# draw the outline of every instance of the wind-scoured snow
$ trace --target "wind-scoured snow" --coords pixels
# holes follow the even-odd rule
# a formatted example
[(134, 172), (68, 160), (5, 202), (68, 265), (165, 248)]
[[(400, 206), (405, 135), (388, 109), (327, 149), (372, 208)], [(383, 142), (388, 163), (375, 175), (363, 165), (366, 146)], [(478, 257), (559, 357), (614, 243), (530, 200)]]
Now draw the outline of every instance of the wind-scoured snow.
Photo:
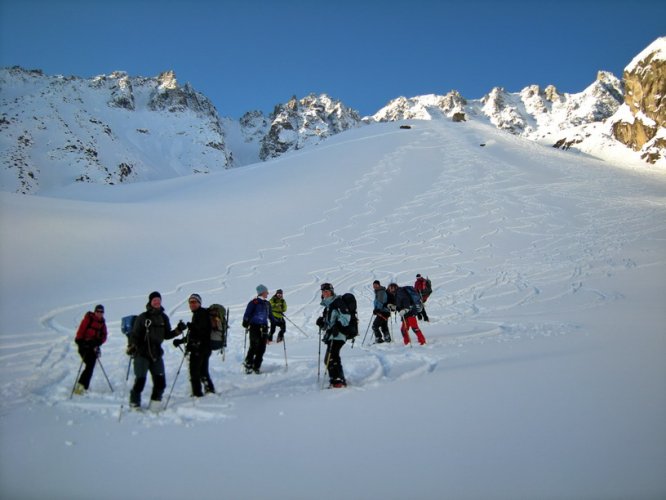
[[(268, 162), (206, 175), (118, 186), (79, 184), (30, 196), (0, 193), (0, 397), (0, 495), (4, 498), (141, 498), (404, 499), (663, 498), (666, 494), (666, 312), (666, 176), (640, 167), (601, 161), (545, 147), (477, 122), (434, 120), (371, 125), (341, 133), (319, 144)], [(157, 414), (127, 411), (128, 365), (120, 319), (142, 311), (152, 290), (159, 290), (171, 321), (188, 320), (187, 296), (199, 292), (206, 305), (216, 302), (231, 308), (231, 336), (226, 356), (212, 355), (211, 371), (218, 393), (196, 401), (189, 397), (187, 361), (175, 378), (184, 355), (168, 342), (164, 344), (168, 394), (175, 382), (168, 409)], [(427, 305), (431, 323), (421, 323), (428, 345), (372, 344), (372, 334), (364, 335), (372, 317), (372, 280), (413, 284), (416, 272), (431, 277), (435, 290)], [(362, 336), (341, 351), (349, 389), (324, 391), (324, 367), (318, 380), (319, 284), (332, 282), (338, 292), (352, 291), (358, 299)], [(260, 282), (273, 291), (282, 287), (289, 306), (286, 343), (268, 346), (261, 375), (245, 375), (241, 367), (244, 351), (242, 312)], [(114, 391), (97, 365), (89, 393), (69, 399), (80, 362), (73, 339), (81, 318), (98, 303), (104, 304), (110, 334), (101, 359)], [(142, 399), (148, 404), (150, 379)], [(391, 323), (397, 341), (399, 324)]]

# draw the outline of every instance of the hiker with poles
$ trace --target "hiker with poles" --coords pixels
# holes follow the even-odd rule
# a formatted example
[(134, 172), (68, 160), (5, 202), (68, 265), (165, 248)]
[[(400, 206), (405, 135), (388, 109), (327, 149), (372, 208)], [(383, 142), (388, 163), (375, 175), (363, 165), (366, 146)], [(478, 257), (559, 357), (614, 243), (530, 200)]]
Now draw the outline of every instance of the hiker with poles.
[(141, 408), (141, 394), (144, 389), (148, 372), (150, 372), (153, 385), (149, 409), (159, 411), (163, 394), (166, 387), (166, 378), (161, 344), (166, 340), (173, 339), (182, 333), (187, 327), (184, 322), (180, 321), (175, 329), (171, 330), (170, 321), (161, 304), (161, 294), (156, 291), (150, 294), (146, 306), (146, 311), (140, 314), (135, 321), (131, 332), (128, 337), (127, 355), (134, 358), (134, 367), (135, 381), (130, 393), (129, 403), (131, 408)]
[[(101, 354), (100, 346), (106, 342), (108, 333), (104, 317), (104, 305), (95, 305), (94, 312), (88, 311), (82, 320), (76, 333), (75, 342), (78, 348), (78, 352), (82, 360), (78, 371), (81, 372), (81, 368), (85, 363), (85, 368), (76, 381), (72, 392), (73, 394), (82, 395), (88, 390), (95, 366), (98, 361)], [(103, 369), (100, 360), (100, 367)], [(114, 390), (109, 383), (112, 391)]]
[(192, 314), (192, 319), (187, 325), (188, 333), (185, 337), (173, 340), (173, 345), (177, 347), (184, 343), (186, 344), (185, 350), (189, 355), (189, 369), (192, 392), (192, 397), (203, 397), (205, 393), (216, 393), (209, 371), (209, 361), (211, 354), (211, 322), (208, 310), (202, 307), (202, 300), (199, 294), (193, 293), (188, 300), (189, 307)]
[(417, 314), (417, 318), (422, 320), (429, 323), (429, 318), (425, 309), (425, 304), (429, 297), (432, 293), (432, 286), (431, 282), (429, 278), (424, 278), (421, 274), (417, 274), (415, 283), (414, 288), (419, 294), (421, 299), (422, 307), (421, 312)]
[(256, 287), (257, 297), (251, 300), (247, 306), (243, 318), (242, 325), (250, 339), (250, 345), (244, 361), (244, 366), (246, 374), (254, 373), (261, 374), (261, 366), (266, 348), (266, 344), (268, 337), (268, 326), (269, 318), (272, 316), (270, 303), (267, 298), (268, 296), (268, 288), (261, 284)]
[(277, 342), (279, 343), (283, 341), (286, 328), (286, 324), (284, 314), (287, 310), (287, 304), (283, 296), (283, 290), (278, 289), (275, 294), (270, 300), (272, 315), (270, 319), (270, 330), (268, 338), (268, 343), (273, 342), (273, 336), (277, 327), (279, 327)]
[(388, 297), (386, 292), (386, 288), (382, 286), (379, 280), (375, 280), (373, 283), (373, 287), (375, 294), (375, 298), (373, 304), (373, 312), (375, 318), (372, 324), (372, 329), (375, 336), (375, 343), (391, 342), (391, 337), (389, 332), (388, 319), (390, 316), (390, 312), (387, 306), (388, 302)]
[(397, 311), (401, 319), (401, 331), (405, 345), (411, 345), (409, 333), (409, 327), (413, 330), (417, 338), (420, 345), (426, 344), (426, 340), (419, 327), (416, 315), (419, 313), (422, 307), (419, 295), (413, 287), (409, 286), (400, 287), (395, 283), (390, 283), (387, 288), (388, 301), (389, 307)]
[(341, 388), (347, 386), (340, 355), (340, 351), (345, 344), (347, 337), (342, 330), (349, 325), (352, 315), (348, 312), (341, 299), (335, 295), (334, 288), (330, 283), (325, 283), (321, 285), (321, 304), (324, 308), (322, 315), (317, 319), (316, 323), (320, 330), (325, 332), (321, 341), (327, 345), (324, 362), (329, 375), (330, 387), (335, 388)]

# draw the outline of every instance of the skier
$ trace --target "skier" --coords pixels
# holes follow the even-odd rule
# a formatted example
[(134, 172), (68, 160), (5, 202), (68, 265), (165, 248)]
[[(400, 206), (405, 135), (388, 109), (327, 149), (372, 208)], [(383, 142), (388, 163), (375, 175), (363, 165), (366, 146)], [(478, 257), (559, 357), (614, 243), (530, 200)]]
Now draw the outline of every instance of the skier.
[(153, 386), (149, 409), (158, 410), (166, 384), (165, 372), (163, 358), (162, 342), (180, 335), (187, 327), (181, 320), (172, 332), (168, 316), (164, 313), (164, 309), (161, 304), (161, 294), (156, 291), (150, 294), (146, 307), (146, 311), (139, 315), (134, 323), (134, 327), (128, 337), (127, 355), (134, 357), (134, 367), (135, 381), (130, 393), (130, 407), (138, 409), (141, 405), (141, 394), (145, 386), (147, 373), (150, 371)]
[(188, 335), (183, 339), (177, 339), (172, 343), (176, 346), (186, 342), (186, 350), (189, 354), (189, 370), (193, 397), (202, 397), (206, 393), (216, 393), (209, 372), (209, 359), (211, 355), (211, 325), (210, 316), (207, 310), (202, 307), (202, 300), (199, 294), (194, 293), (189, 297), (188, 302), (192, 315), (191, 321), (188, 325)]
[(391, 342), (388, 324), (388, 319), (390, 316), (390, 312), (387, 306), (388, 299), (385, 286), (384, 288), (378, 279), (373, 282), (373, 288), (375, 292), (375, 297), (373, 305), (373, 313), (375, 317), (372, 325), (372, 329), (374, 333), (376, 343)]
[(104, 306), (100, 304), (95, 306), (94, 313), (89, 311), (84, 316), (76, 333), (75, 342), (78, 347), (78, 351), (85, 366), (74, 389), (74, 393), (80, 395), (88, 390), (91, 378), (98, 358), (101, 354), (100, 346), (105, 343), (108, 335), (104, 317)]
[(248, 374), (253, 372), (259, 375), (266, 347), (266, 342), (268, 338), (268, 320), (272, 316), (270, 303), (267, 299), (268, 295), (268, 290), (265, 286), (260, 284), (256, 287), (257, 297), (251, 300), (248, 304), (244, 313), (242, 325), (245, 330), (249, 331), (250, 345), (244, 363), (245, 370)]
[(427, 279), (423, 278), (421, 274), (416, 274), (416, 280), (414, 286), (415, 290), (420, 294), (422, 305), (422, 310), (417, 314), (417, 318), (427, 322), (430, 322), (425, 309), (425, 304), (430, 294), (428, 293), (427, 286)]
[(283, 297), (283, 291), (279, 288), (270, 300), (270, 302), (272, 313), (270, 320), (271, 325), (268, 340), (269, 343), (273, 341), (273, 336), (277, 327), (279, 326), (277, 341), (279, 343), (283, 341), (286, 328), (285, 320), (283, 315), (287, 310), (287, 304)]
[(404, 287), (399, 287), (395, 282), (388, 285), (387, 290), (389, 305), (397, 311), (402, 320), (401, 329), (404, 344), (409, 345), (411, 341), (409, 335), (410, 326), (416, 335), (420, 345), (424, 345), (426, 340), (419, 327), (416, 316), (417, 312), (413, 306), (414, 302), (410, 295), (409, 291)]
[(329, 283), (325, 283), (321, 285), (321, 304), (324, 308), (322, 316), (318, 318), (316, 324), (320, 329), (325, 331), (322, 341), (327, 345), (324, 361), (329, 374), (330, 387), (337, 388), (341, 388), (347, 385), (341, 360), (340, 352), (346, 341), (346, 337), (340, 329), (340, 324), (344, 327), (348, 325), (351, 319), (351, 315), (340, 310), (333, 286)]

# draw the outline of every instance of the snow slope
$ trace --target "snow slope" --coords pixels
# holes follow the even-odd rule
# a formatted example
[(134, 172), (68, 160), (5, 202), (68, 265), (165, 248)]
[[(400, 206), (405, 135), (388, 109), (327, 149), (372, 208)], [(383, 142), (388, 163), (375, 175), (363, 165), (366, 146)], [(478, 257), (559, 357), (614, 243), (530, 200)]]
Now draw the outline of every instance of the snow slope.
[[(401, 123), (377, 124), (345, 132), (322, 143), (262, 164), (206, 175), (112, 187), (80, 184), (30, 197), (0, 192), (0, 360), (0, 497), (5, 498), (271, 498), (275, 499), (658, 498), (666, 497), (666, 350), (664, 300), (666, 289), (666, 177), (660, 173), (553, 150), (475, 122), (461, 124), (435, 120), (400, 129)], [(159, 290), (172, 321), (189, 318), (186, 299), (193, 292), (231, 307), (231, 339), (224, 363), (218, 354), (210, 361), (218, 395), (191, 401), (186, 365), (178, 376), (168, 409), (158, 414), (119, 412), (129, 388), (120, 317), (141, 311), (152, 290)], [(435, 290), (427, 306), (432, 321), (423, 325), (427, 346), (394, 344), (346, 346), (341, 353), (350, 388), (324, 391), (317, 379), (319, 284), (326, 281), (357, 295), (363, 334), (371, 318), (372, 280), (412, 284), (417, 271), (432, 278)], [(244, 375), (241, 315), (257, 284), (284, 289), (288, 304), (287, 367), (283, 345), (269, 345), (262, 375)], [(97, 303), (105, 304), (110, 335), (101, 358), (114, 390), (112, 394), (98, 366), (88, 395), (68, 399), (80, 362), (73, 340), (80, 319)], [(167, 392), (174, 382), (183, 354), (166, 342)]]

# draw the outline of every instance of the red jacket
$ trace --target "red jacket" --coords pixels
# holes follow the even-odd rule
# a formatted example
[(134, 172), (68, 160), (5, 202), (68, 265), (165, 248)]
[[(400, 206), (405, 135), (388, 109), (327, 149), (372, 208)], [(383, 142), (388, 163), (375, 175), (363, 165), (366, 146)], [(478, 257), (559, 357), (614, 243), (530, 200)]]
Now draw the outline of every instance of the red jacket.
[(77, 342), (82, 342), (93, 343), (97, 345), (101, 345), (107, 340), (107, 330), (104, 318), (98, 320), (94, 313), (89, 311), (84, 317), (77, 331), (75, 341)]
[(423, 303), (424, 301), (424, 304), (429, 296), (429, 295), (425, 293), (426, 288), (427, 286), (426, 279), (422, 277), (418, 278), (417, 278), (415, 282), (414, 287), (417, 291), (421, 297)]

